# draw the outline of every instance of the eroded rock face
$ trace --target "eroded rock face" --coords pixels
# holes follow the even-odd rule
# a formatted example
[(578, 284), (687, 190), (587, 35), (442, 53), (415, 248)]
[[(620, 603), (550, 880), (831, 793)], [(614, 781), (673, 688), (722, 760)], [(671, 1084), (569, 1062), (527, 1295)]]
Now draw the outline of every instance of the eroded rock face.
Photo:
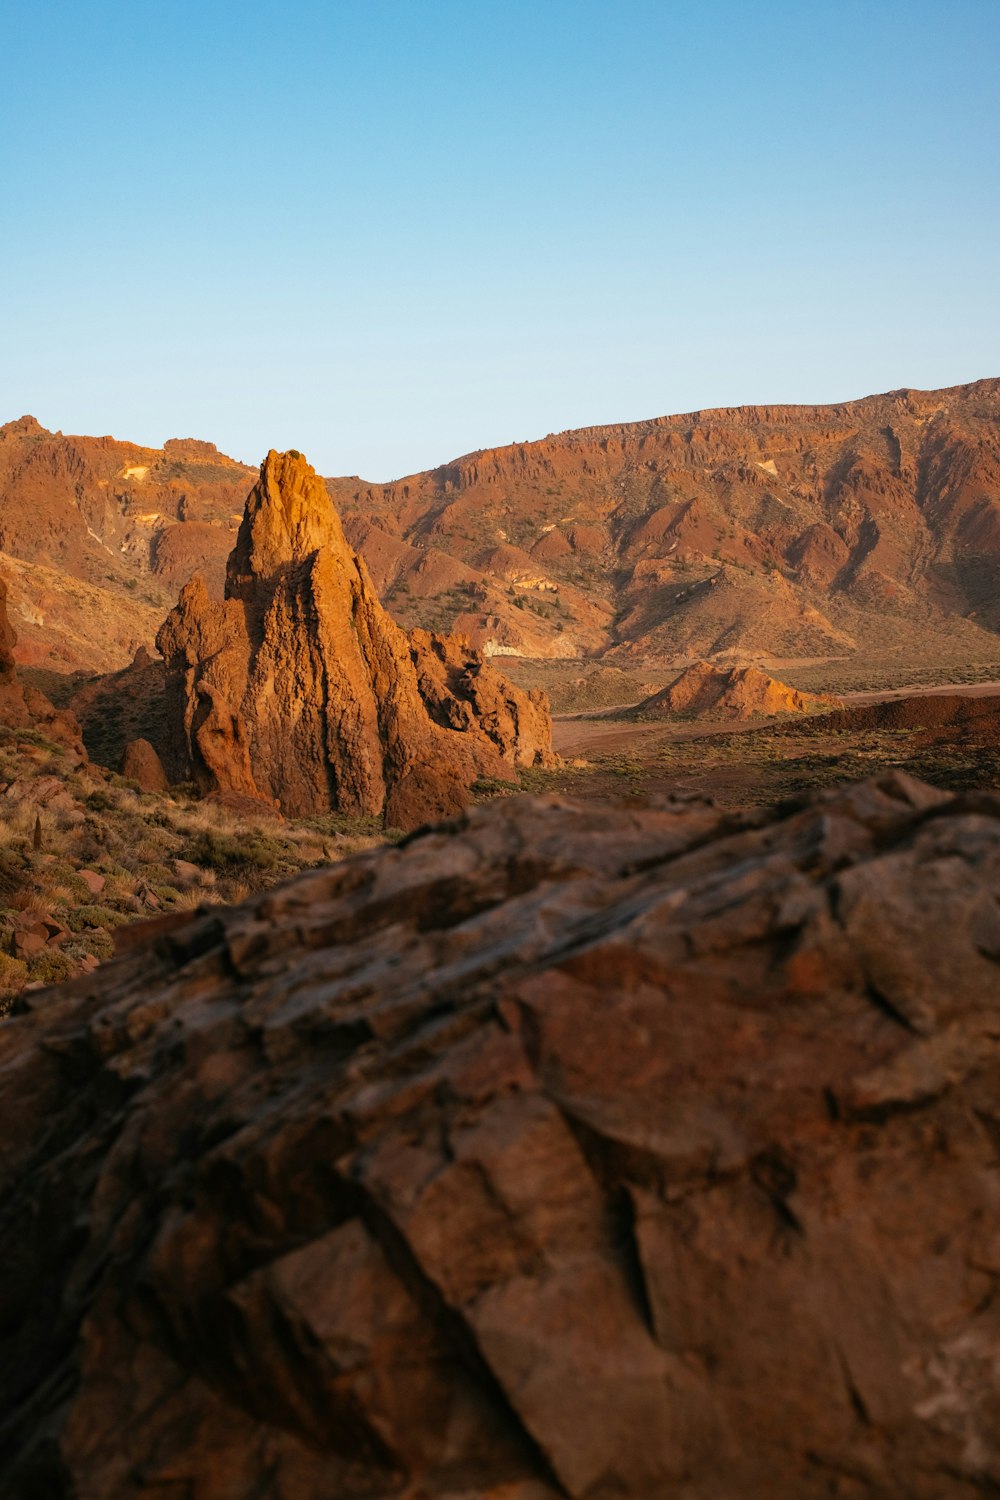
[(405, 844), (307, 875), (236, 910), (197, 915), (88, 979), (28, 998), (26, 1012), (0, 1028), (4, 1154), (0, 1164), (0, 1490), (11, 1500), (67, 1495), (325, 1500), (348, 1495), (415, 1500), (608, 1500), (861, 1497), (972, 1498), (1000, 1486), (1000, 1204), (996, 1164), (1000, 1125), (1000, 798), (955, 799), (893, 776), (779, 814), (722, 815), (700, 802), (623, 811), (537, 799), (489, 805)]
[[(300, 454), (271, 452), (247, 503), (244, 521), (228, 565), (225, 601), (214, 603), (199, 577), (190, 582), (156, 639), (167, 666), (169, 718), (179, 728), (182, 754), (202, 788), (258, 798), (296, 816), (329, 810), (385, 817), (390, 824), (406, 828), (462, 807), (470, 784), (479, 776), (501, 776), (513, 766), (552, 759), (545, 696), (522, 694), (461, 643), (422, 636), (413, 646), (381, 607), (364, 564), (350, 548), (324, 486)], [(421, 681), (427, 682), (431, 712), (421, 693)]]

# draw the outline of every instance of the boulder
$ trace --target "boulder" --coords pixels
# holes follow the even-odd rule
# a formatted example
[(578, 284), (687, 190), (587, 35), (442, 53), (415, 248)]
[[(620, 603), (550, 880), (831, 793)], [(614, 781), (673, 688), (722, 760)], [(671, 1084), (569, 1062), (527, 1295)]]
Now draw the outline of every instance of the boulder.
[(269, 453), (252, 494), (228, 565), (224, 601), (214, 602), (200, 577), (190, 581), (156, 639), (166, 665), (168, 722), (175, 726), (175, 754), (203, 790), (257, 800), (296, 817), (330, 811), (382, 817), (403, 828), (456, 811), (479, 776), (501, 776), (517, 765), (552, 758), (545, 700), (519, 692), (466, 645), (422, 636), (411, 643), (382, 607), (363, 562), (349, 546), (324, 484), (299, 453)]
[(421, 1500), (829, 1500), (967, 1500), (1000, 1488), (1000, 1202), (996, 1168), (1000, 1128), (1000, 797), (950, 797), (897, 775), (772, 812), (722, 813), (698, 801), (624, 810), (534, 798), (495, 802), (397, 845), (310, 872), (235, 909), (178, 914), (130, 929), (123, 958), (59, 989), (25, 995), (0, 1033), (4, 1153), (0, 1157), (0, 1490), (7, 1500), (67, 1495)]
[(97, 896), (101, 894), (106, 884), (106, 878), (97, 872), (89, 869), (79, 869), (76, 874), (84, 882), (91, 896)]
[(121, 764), (121, 774), (128, 779), (136, 782), (142, 791), (149, 793), (157, 793), (166, 791), (170, 785), (161, 760), (154, 746), (145, 738), (135, 738), (126, 744)]

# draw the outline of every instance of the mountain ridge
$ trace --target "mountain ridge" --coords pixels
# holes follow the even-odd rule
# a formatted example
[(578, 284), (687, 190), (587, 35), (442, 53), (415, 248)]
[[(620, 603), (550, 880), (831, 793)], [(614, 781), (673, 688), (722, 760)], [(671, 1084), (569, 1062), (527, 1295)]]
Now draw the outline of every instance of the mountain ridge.
[[(436, 467), (380, 485), (341, 476), (324, 480), (352, 546), (364, 556), (381, 599), (405, 627), (460, 632), (485, 654), (538, 659), (606, 658), (626, 667), (647, 660), (770, 663), (868, 653), (900, 661), (992, 661), (1000, 648), (1000, 379), (928, 391), (908, 387), (831, 405), (746, 404), (574, 429), (528, 442), (475, 450)], [(67, 438), (24, 418), (0, 428), (0, 552), (22, 641), (21, 655), (64, 670), (119, 668), (152, 634), (190, 575), (202, 571), (214, 596), (221, 597), (224, 562), (235, 537), (237, 512), (257, 472), (197, 440), (171, 440), (157, 451), (107, 438)], [(76, 614), (63, 622), (52, 570), (62, 569)]]

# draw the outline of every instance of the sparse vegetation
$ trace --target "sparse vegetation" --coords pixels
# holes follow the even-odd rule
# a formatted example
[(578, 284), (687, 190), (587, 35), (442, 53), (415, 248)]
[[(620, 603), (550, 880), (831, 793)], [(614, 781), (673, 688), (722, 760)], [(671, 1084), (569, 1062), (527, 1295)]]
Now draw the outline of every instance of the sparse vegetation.
[(113, 956), (115, 929), (164, 912), (232, 902), (309, 867), (340, 858), (390, 837), (375, 819), (332, 816), (294, 823), (263, 812), (259, 818), (237, 815), (216, 803), (197, 801), (191, 788), (179, 787), (167, 796), (144, 795), (122, 778), (95, 768), (76, 766), (64, 750), (35, 733), (0, 728), (0, 980), (0, 1016), (25, 986), (42, 986), (81, 974)]

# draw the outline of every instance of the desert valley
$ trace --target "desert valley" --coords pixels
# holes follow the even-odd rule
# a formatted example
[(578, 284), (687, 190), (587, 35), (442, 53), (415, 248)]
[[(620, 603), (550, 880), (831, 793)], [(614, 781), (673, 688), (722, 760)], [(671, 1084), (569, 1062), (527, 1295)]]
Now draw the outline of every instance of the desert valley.
[(36, 1), (4, 12), (0, 290), (0, 1500), (998, 1500), (1000, 1484), (1000, 306), (999, 6), (979, 0), (804, 7), (791, 1), (283, 0), (280, 5)]
[(930, 393), (905, 390), (830, 407), (738, 408), (574, 432), (466, 457), (386, 486), (318, 476), (299, 451), (268, 452), (258, 472), (191, 438), (148, 449), (107, 437), (66, 437), (25, 416), (0, 428), (0, 1045), (5, 1156), (0, 1178), (0, 1477), (9, 1498), (510, 1500), (985, 1495), (999, 1486), (996, 1024), (1000, 925), (1000, 379)]
[[(55, 724), (79, 723), (78, 751), (113, 777), (107, 796), (180, 787), (256, 816), (318, 820), (309, 856), (349, 818), (357, 837), (399, 832), (470, 803), (524, 789), (596, 797), (701, 792), (728, 806), (767, 802), (884, 768), (911, 771), (951, 791), (993, 782), (1000, 767), (996, 685), (1000, 675), (1000, 380), (934, 392), (900, 391), (824, 408), (738, 408), (574, 432), (466, 457), (386, 486), (316, 476), (301, 454), (271, 455), (259, 474), (198, 439), (173, 439), (155, 451), (110, 438), (65, 437), (26, 417), (0, 428), (0, 553), (17, 684), (52, 704)], [(151, 859), (139, 882), (193, 898), (170, 864), (193, 844), (184, 836)], [(6, 795), (18, 802), (27, 783), (12, 767)]]

